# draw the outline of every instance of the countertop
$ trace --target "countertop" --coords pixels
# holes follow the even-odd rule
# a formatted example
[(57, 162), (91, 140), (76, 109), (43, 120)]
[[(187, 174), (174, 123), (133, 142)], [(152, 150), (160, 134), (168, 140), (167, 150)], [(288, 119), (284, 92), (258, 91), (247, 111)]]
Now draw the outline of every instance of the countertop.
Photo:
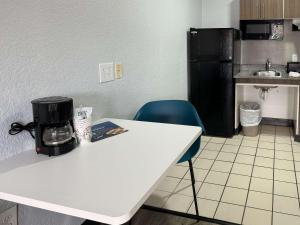
[(276, 84), (274, 83), (283, 84), (300, 84), (300, 77), (296, 78), (292, 77), (289, 77), (288, 73), (286, 71), (285, 66), (281, 65), (275, 65), (270, 69), (277, 71), (281, 73), (281, 77), (264, 77), (254, 76), (253, 73), (257, 71), (261, 71), (265, 70), (264, 65), (241, 65), (241, 70), (238, 74), (234, 76), (236, 82), (239, 83), (267, 83)]

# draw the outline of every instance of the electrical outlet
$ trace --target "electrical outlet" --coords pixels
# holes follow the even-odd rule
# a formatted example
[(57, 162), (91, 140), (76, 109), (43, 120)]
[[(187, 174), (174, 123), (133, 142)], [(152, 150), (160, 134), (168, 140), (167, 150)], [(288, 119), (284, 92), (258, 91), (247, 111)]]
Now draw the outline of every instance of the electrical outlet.
[(103, 64), (99, 64), (99, 69), (100, 83), (102, 83), (112, 81), (114, 80), (114, 64), (112, 63), (101, 63)]
[(18, 225), (17, 212), (17, 206), (15, 206), (7, 210), (0, 214), (0, 225)]
[(123, 75), (123, 65), (120, 63), (115, 63), (115, 79), (121, 79)]

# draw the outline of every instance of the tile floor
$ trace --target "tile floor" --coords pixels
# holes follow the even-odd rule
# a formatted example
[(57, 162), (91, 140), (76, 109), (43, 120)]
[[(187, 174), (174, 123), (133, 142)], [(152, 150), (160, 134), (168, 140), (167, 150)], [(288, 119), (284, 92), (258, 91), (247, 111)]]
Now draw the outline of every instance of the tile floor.
[[(223, 138), (202, 136), (201, 151), (194, 157), (193, 162), (196, 181), (196, 189), (200, 215), (244, 225), (300, 225), (299, 195), (300, 187), (300, 143), (295, 142), (291, 136), (293, 130), (288, 127), (261, 125), (258, 137), (247, 137), (240, 134), (231, 138)], [(195, 214), (188, 164), (184, 163), (176, 165), (147, 201), (146, 204), (178, 211)]]

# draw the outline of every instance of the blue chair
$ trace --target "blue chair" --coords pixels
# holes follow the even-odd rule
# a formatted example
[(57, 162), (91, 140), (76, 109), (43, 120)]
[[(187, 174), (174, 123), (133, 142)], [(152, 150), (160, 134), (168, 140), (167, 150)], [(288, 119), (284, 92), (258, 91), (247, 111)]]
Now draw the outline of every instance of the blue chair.
[[(138, 111), (133, 120), (143, 121), (176, 124), (196, 126), (200, 126), (205, 133), (205, 130), (202, 122), (198, 115), (196, 110), (190, 102), (181, 100), (164, 100), (160, 101), (155, 101), (147, 103)], [(196, 214), (199, 215), (195, 188), (195, 180), (192, 162), (191, 158), (196, 155), (200, 147), (201, 139), (201, 135), (187, 151), (183, 156), (177, 163), (188, 161), (192, 184), (193, 193), (195, 206)]]

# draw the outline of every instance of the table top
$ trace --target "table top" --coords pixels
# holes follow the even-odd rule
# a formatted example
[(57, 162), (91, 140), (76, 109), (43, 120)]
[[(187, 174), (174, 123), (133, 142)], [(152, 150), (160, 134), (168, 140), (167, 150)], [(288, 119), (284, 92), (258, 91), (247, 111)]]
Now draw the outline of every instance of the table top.
[(96, 142), (82, 145), (67, 154), (56, 157), (50, 157), (43, 155), (38, 155), (33, 151), (28, 151), (6, 160), (0, 162), (0, 199), (6, 200), (39, 208), (109, 224), (122, 224), (128, 221), (136, 212), (154, 190), (170, 169), (201, 134), (201, 128), (197, 127), (114, 119), (105, 119), (100, 122), (111, 121), (128, 130), (128, 132)]

